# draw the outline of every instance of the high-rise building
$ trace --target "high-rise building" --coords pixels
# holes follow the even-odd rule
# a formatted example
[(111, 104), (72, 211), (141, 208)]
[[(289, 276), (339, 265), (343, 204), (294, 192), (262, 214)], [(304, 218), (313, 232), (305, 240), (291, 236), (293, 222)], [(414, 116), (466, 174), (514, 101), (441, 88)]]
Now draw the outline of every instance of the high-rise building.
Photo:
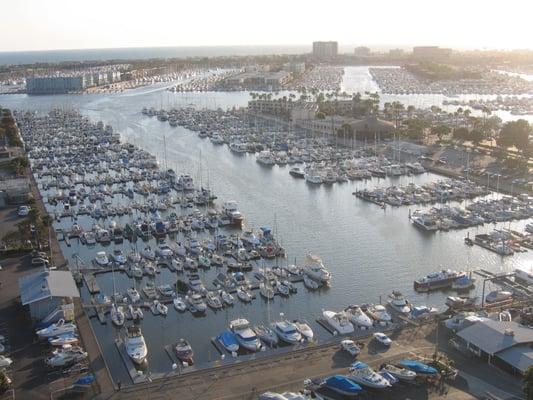
[(328, 41), (326, 42), (320, 41), (316, 42), (313, 42), (313, 57), (320, 59), (328, 59), (336, 57), (338, 54), (338, 42), (334, 41)]
[(356, 47), (354, 50), (354, 55), (358, 57), (366, 57), (370, 55), (371, 53), (371, 49), (367, 47), (363, 46), (359, 46), (361, 47)]

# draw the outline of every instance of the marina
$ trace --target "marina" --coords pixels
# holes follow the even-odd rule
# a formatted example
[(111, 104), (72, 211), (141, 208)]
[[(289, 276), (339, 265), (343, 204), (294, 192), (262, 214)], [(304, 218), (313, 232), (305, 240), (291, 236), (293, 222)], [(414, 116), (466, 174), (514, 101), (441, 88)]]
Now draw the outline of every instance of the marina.
[[(158, 164), (176, 172), (176, 179), (187, 174), (196, 182), (203, 181), (221, 204), (227, 199), (236, 199), (244, 217), (242, 228), (221, 225), (228, 242), (253, 227), (256, 236), (261, 226), (270, 226), (286, 256), (247, 261), (253, 271), (247, 273), (255, 299), (247, 304), (236, 297), (234, 305), (217, 310), (209, 308), (204, 314), (178, 313), (173, 306), (173, 299), (163, 297), (157, 288), (191, 274), (185, 268), (179, 273), (179, 264), (163, 259), (161, 263), (149, 260), (164, 244), (179, 252), (178, 241), (185, 247), (187, 231), (203, 246), (216, 239), (208, 228), (197, 232), (191, 227), (195, 218), (208, 218), (210, 206), (198, 204), (179, 188), (170, 188), (170, 193), (159, 193), (161, 183), (168, 178), (155, 173), (131, 174), (124, 189), (116, 171), (98, 181), (92, 176), (75, 180), (76, 170), (66, 183), (63, 174), (37, 172), (37, 178), (47, 183), (40, 188), (48, 193), (43, 196), (55, 218), (55, 229), (65, 233), (71, 243), (61, 242), (72, 269), (80, 257), (92, 288), (111, 298), (120, 292), (116, 304), (125, 308), (123, 299), (129, 288), (136, 287), (144, 299), (137, 304), (145, 313), (141, 324), (149, 350), (145, 375), (155, 378), (171, 373), (173, 364), (166, 349), (180, 337), (187, 337), (195, 351), (195, 369), (220, 365), (220, 351), (209, 343), (214, 336), (228, 327), (229, 321), (252, 312), (251, 325), (261, 324), (282, 312), (291, 320), (295, 318), (309, 320), (318, 344), (336, 339), (330, 325), (316, 322), (324, 309), (335, 309), (339, 305), (373, 302), (378, 305), (392, 290), (401, 290), (415, 304), (442, 308), (449, 291), (433, 292), (430, 297), (413, 291), (412, 280), (435, 270), (439, 263), (462, 271), (478, 268), (476, 257), (480, 257), (495, 271), (511, 269), (528, 259), (527, 253), (502, 261), (463, 244), (464, 234), (447, 233), (448, 238), (429, 239), (408, 228), (408, 208), (402, 207), (382, 211), (361, 202), (354, 203), (351, 193), (368, 187), (412, 184), (423, 185), (442, 180), (439, 176), (429, 173), (379, 177), (368, 180), (349, 180), (332, 191), (328, 185), (314, 186), (290, 176), (288, 162), (262, 169), (253, 154), (245, 153), (239, 157), (183, 127), (175, 127), (133, 112), (118, 123), (121, 138), (132, 145), (140, 146), (156, 158), (143, 153), (152, 169)], [(260, 283), (255, 274), (265, 268), (291, 270), (290, 265), (302, 266), (307, 253), (319, 254), (332, 274), (330, 286), (314, 289), (297, 282), (303, 277), (292, 278), (299, 291), (287, 298), (278, 294), (268, 301), (259, 293)], [(114, 380), (131, 383), (130, 373), (114, 342), (118, 330), (110, 321), (110, 312), (96, 312), (91, 322)], [(115, 250), (120, 250), (125, 258), (135, 253), (141, 256), (148, 270), (135, 285), (134, 270), (114, 264)], [(175, 213), (176, 241), (167, 233), (165, 243), (159, 242), (153, 210), (161, 215), (161, 222), (171, 223), (170, 214)], [(155, 315), (151, 310), (154, 300), (148, 300), (144, 293), (149, 280), (154, 280), (153, 292), (168, 309), (167, 316)], [(219, 267), (197, 268), (197, 273), (207, 290), (214, 289)], [(70, 203), (69, 191), (71, 184), (88, 188), (75, 196), (86, 208), (76, 205), (65, 210), (64, 203)], [(126, 228), (128, 221), (134, 232), (132, 221), (146, 222), (150, 233), (145, 234), (140, 225), (136, 242)], [(387, 275), (398, 277), (394, 282), (372, 279), (376, 261)], [(346, 250), (335, 250), (338, 240), (350, 243), (364, 243), (371, 246), (364, 251), (356, 246)], [(227, 261), (222, 269), (239, 266), (238, 253), (219, 254)], [(97, 253), (103, 251), (114, 267), (95, 266)], [(116, 123), (116, 115), (108, 116), (87, 109), (87, 114), (108, 121), (103, 125)], [(260, 192), (251, 194), (244, 190), (245, 182), (262, 182)], [(275, 353), (270, 349), (255, 355), (242, 355), (237, 358), (269, 357)], [(296, 211), (280, 200), (285, 198), (302, 205)], [(86, 284), (80, 289), (85, 303), (91, 297)], [(407, 316), (397, 315), (398, 320), (414, 325), (419, 323)], [(150, 103), (143, 95), (132, 109)], [(412, 249), (413, 245), (431, 258), (420, 258)], [(398, 269), (398, 257), (413, 268)], [(308, 235), (304, 241), (301, 232), (317, 232), (322, 229), (325, 233)], [(283, 222), (296, 218), (297, 228), (290, 227)], [(395, 243), (394, 248), (379, 245), (384, 240)], [(370, 331), (358, 329), (355, 334), (365, 337)], [(108, 134), (116, 141), (119, 137), (108, 127)], [(130, 157), (129, 164), (134, 170), (138, 161)], [(235, 362), (227, 353), (223, 364)], [(203, 217), (190, 212), (196, 208), (200, 209)], [(356, 278), (353, 273), (353, 260), (357, 260)], [(515, 230), (521, 230), (524, 225), (517, 220)], [(477, 285), (469, 295), (477, 294), (480, 289)], [(172, 197), (170, 203), (155, 200)], [(272, 211), (271, 201), (276, 203), (275, 216)], [(91, 197), (101, 207), (92, 207)], [(282, 351), (291, 352), (291, 346), (284, 346)], [(154, 94), (152, 104), (157, 104), (158, 95)], [(190, 201), (193, 207), (181, 208)], [(246, 169), (247, 177), (239, 173)], [(324, 242), (324, 234), (331, 237)]]

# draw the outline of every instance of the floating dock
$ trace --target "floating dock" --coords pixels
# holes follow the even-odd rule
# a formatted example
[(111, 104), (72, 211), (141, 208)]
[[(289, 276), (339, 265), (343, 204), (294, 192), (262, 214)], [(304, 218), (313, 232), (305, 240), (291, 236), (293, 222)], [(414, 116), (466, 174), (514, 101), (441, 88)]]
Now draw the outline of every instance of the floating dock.
[(100, 288), (95, 277), (93, 273), (84, 273), (83, 275), (85, 283), (87, 287), (90, 294), (95, 294), (100, 292)]

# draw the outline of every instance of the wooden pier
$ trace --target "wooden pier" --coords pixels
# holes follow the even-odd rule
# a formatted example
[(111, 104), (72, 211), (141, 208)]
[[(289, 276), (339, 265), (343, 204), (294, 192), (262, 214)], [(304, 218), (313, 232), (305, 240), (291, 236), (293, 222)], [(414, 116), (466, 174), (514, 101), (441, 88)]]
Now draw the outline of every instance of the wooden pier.
[(93, 273), (84, 273), (83, 275), (85, 283), (87, 287), (90, 294), (95, 294), (100, 292), (100, 288), (95, 277)]

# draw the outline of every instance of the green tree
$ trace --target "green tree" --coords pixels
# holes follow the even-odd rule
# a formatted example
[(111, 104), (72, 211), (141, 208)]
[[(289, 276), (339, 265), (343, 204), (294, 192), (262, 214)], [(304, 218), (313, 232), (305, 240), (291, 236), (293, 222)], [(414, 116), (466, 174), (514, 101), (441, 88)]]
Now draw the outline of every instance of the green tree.
[(317, 112), (316, 114), (316, 118), (322, 120), (324, 120), (326, 116), (324, 112)]
[(484, 134), (482, 130), (480, 129), (476, 128), (472, 130), (469, 135), (469, 139), (476, 145), (478, 145), (484, 138)]
[(437, 136), (439, 140), (442, 140), (443, 137), (447, 135), (451, 132), (451, 129), (446, 125), (441, 125), (432, 126), (431, 131), (432, 134)]
[(528, 148), (529, 142), (529, 136), (533, 130), (531, 126), (525, 119), (520, 119), (516, 121), (510, 121), (505, 124), (502, 129), (498, 140), (498, 144), (504, 147), (514, 146), (520, 151), (524, 152)]

